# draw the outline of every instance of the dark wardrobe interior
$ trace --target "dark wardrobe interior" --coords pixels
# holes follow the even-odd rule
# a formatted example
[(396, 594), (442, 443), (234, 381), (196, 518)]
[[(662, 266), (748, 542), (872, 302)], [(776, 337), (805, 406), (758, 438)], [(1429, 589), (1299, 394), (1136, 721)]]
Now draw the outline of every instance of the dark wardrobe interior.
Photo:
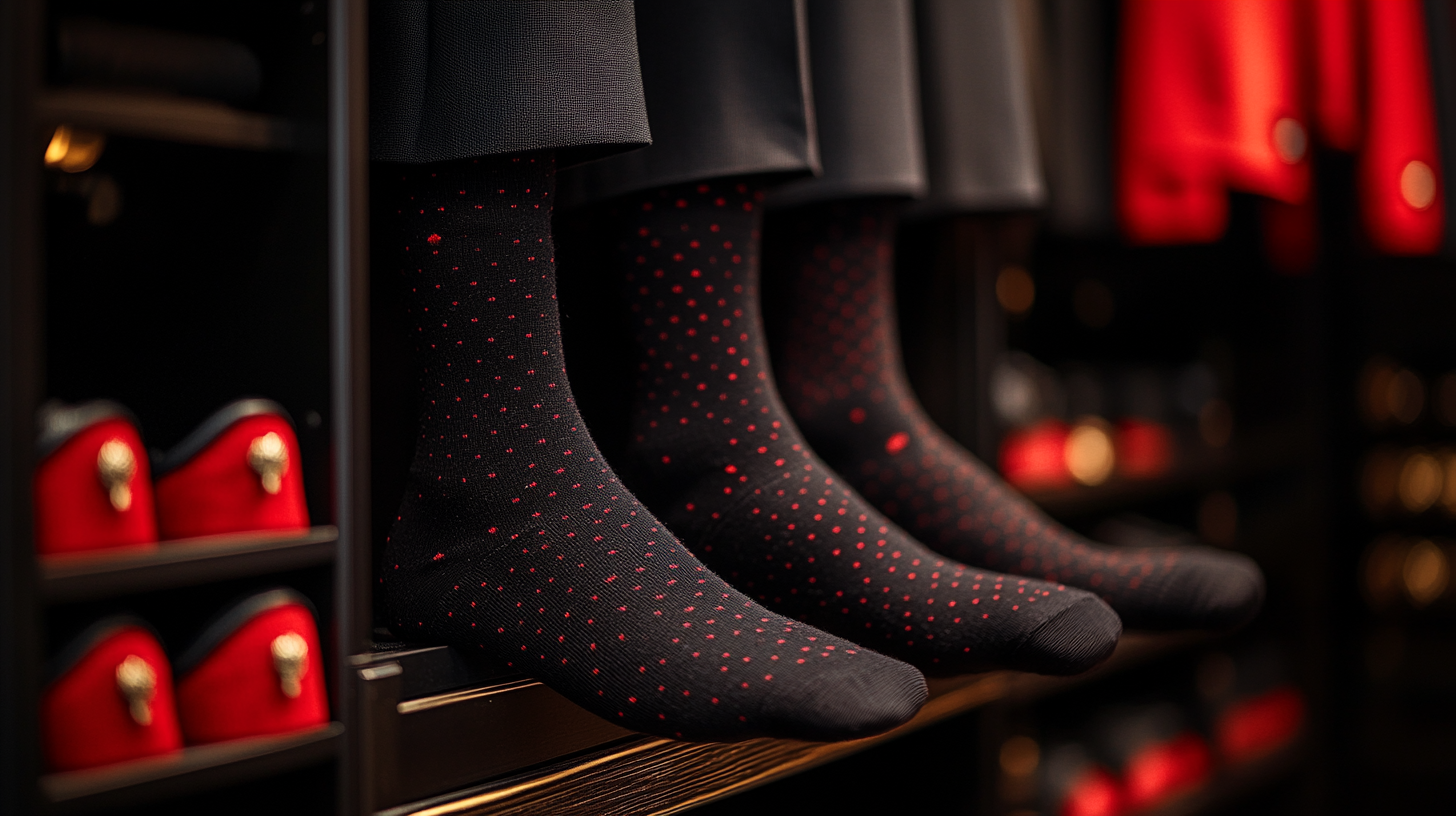
[[(632, 194), (732, 176), (756, 214), (740, 250), (760, 277), (744, 326), (763, 316), (767, 402), (812, 430), (791, 389), (805, 344), (795, 227), (843, 202), (872, 200), (890, 215), (873, 254), (894, 279), (878, 303), (914, 398), (953, 447), (1082, 542), (1236, 558), (1263, 573), (1262, 607), (1238, 627), (1131, 626), (1089, 671), (1038, 673), (1007, 661), (949, 674), (894, 651), (926, 690), (894, 728), (815, 739), (767, 730), (702, 739), (601, 714), (582, 691), (507, 651), (411, 632), (384, 602), (400, 558), (389, 537), (413, 519), (398, 500), (419, 486), (429, 343), (399, 270), (400, 165), (370, 152), (381, 37), (406, 37), (400, 10), (384, 0), (146, 1), (0, 0), (0, 669), (0, 812), (22, 814), (945, 814), (1077, 816), (1444, 812), (1456, 772), (1456, 208), (1444, 195), (1456, 164), (1456, 3), (1444, 0), (842, 0), (740, 0), (781, 14), (805, 153), (787, 170), (752, 155), (740, 171), (622, 186), (635, 161), (674, 144), (656, 41), (674, 39), (699, 62), (747, 71), (779, 41), (662, 24), (660, 0), (592, 5), (637, 26), (626, 51), (653, 140), (512, 154), (555, 158), (554, 298), (568, 393), (603, 458), (660, 519), (681, 471), (643, 488), (640, 393), (651, 376), (630, 284)], [(859, 102), (821, 83), (831, 56), (866, 77), (909, 77), (915, 180), (827, 195), (840, 161), (832, 128)], [(901, 64), (833, 51), (832, 36), (880, 13), (904, 24)], [(803, 619), (705, 552), (673, 521), (684, 549), (776, 613)], [(898, 500), (951, 506), (945, 483), (906, 476)], [(935, 550), (914, 516), (862, 490), (895, 523)], [(564, 119), (605, 128), (589, 94)], [(892, 458), (910, 443), (899, 433), (869, 443)], [(828, 353), (857, 365), (870, 341)], [(115, 521), (136, 507), (149, 514), (139, 528)], [(831, 461), (847, 484), (870, 478)]]

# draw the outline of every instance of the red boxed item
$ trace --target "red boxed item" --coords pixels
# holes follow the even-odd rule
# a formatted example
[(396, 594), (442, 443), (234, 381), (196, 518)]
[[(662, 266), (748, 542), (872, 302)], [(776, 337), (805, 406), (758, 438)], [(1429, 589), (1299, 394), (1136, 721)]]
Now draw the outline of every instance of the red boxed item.
[(287, 733), (325, 724), (329, 718), (322, 664), (323, 660), (315, 620), (307, 600), (292, 590), (278, 589), (255, 595), (235, 605), (209, 626), (178, 660), (178, 708), (187, 743), (202, 744), (253, 736)]
[(52, 677), (41, 700), (40, 725), (47, 768), (53, 771), (71, 771), (180, 750), (183, 744), (176, 711), (172, 676), (166, 654), (154, 634), (139, 620), (117, 616), (96, 623), (69, 644), (53, 663)]
[(1009, 483), (1023, 490), (1032, 490), (1064, 487), (1072, 484), (1072, 477), (1066, 463), (1066, 444), (1070, 431), (1066, 423), (1053, 419), (1048, 419), (1029, 427), (1017, 429), (1007, 434), (1000, 447), (998, 464), (1002, 474)]
[(1242, 762), (1281, 747), (1293, 741), (1302, 728), (1305, 712), (1304, 698), (1299, 689), (1291, 685), (1285, 685), (1239, 701), (1227, 707), (1220, 715), (1215, 725), (1216, 740), (1221, 756), (1230, 763)]
[(1170, 429), (1165, 424), (1145, 419), (1128, 417), (1119, 420), (1116, 427), (1116, 460), (1119, 473), (1128, 478), (1149, 478), (1163, 475), (1171, 468), (1174, 457), (1174, 440)]
[(1189, 726), (1189, 716), (1181, 707), (1170, 702), (1110, 708), (1102, 716), (1098, 736), (1101, 746), (1100, 753), (1120, 775), (1123, 804), (1128, 813), (1153, 807), (1193, 791), (1206, 784), (1212, 771), (1212, 756), (1206, 740)]
[(1129, 808), (1150, 807), (1197, 788), (1206, 782), (1211, 772), (1212, 762), (1208, 745), (1202, 736), (1192, 731), (1185, 731), (1173, 737), (1146, 745), (1127, 759), (1123, 771), (1125, 797)]
[(1056, 816), (1121, 816), (1125, 811), (1120, 783), (1105, 767), (1097, 763), (1081, 744), (1067, 743), (1051, 749), (1044, 765), (1042, 782), (1045, 811)]
[(309, 519), (305, 502), (297, 441), (287, 413), (277, 403), (260, 399), (237, 400), (217, 412), (157, 462), (156, 494), (161, 537), (166, 540), (239, 532), (308, 529)]
[(33, 490), (36, 550), (43, 556), (157, 542), (158, 535), (154, 499), (148, 460), (134, 417), (121, 406), (108, 401), (96, 401), (73, 407), (51, 403), (41, 409), (41, 430)]

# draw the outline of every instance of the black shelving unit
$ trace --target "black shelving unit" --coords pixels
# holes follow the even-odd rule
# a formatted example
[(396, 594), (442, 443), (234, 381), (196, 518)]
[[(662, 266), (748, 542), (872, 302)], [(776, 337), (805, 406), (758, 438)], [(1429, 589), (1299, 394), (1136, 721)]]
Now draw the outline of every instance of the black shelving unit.
[[(367, 467), (361, 394), (368, 349), (363, 341), (365, 152), (363, 4), (338, 2), (184, 4), (164, 1), (120, 7), (83, 0), (18, 0), (4, 4), (0, 85), (0, 247), (4, 295), (0, 347), (3, 557), (0, 589), (0, 811), (11, 813), (91, 813), (182, 808), (204, 799), (215, 812), (304, 807), (309, 812), (366, 812), (367, 804), (354, 795), (353, 656), (368, 642), (367, 515), (358, 469)], [(114, 609), (138, 610), (166, 635), (175, 619), (204, 619), (239, 592), (281, 583), (309, 596), (318, 614), (333, 722), (307, 731), (187, 748), (176, 754), (69, 773), (42, 773), (36, 717), (44, 661), (68, 623)], [(296, 423), (313, 528), (301, 533), (228, 535), (43, 559), (34, 554), (29, 525), (36, 408), (46, 399), (114, 398), (136, 411), (149, 444), (165, 448), (226, 401), (252, 395), (271, 397), (286, 406)], [(54, 69), (55, 32), (61, 20), (91, 15), (119, 23), (229, 39), (249, 47), (262, 65), (263, 87), (252, 100), (227, 102), (132, 89), (67, 83)], [(62, 127), (102, 133), (106, 144), (95, 165), (75, 174), (44, 168), (41, 158), (54, 131)], [(105, 218), (93, 217), (84, 198), (102, 181), (119, 195)]]
[[(1012, 737), (1044, 738), (1062, 720), (1103, 705), (1158, 677), (1188, 677), (1201, 656), (1228, 653), (1257, 638), (1283, 639), (1310, 711), (1306, 734), (1290, 747), (1218, 772), (1200, 791), (1165, 804), (1156, 815), (1273, 812), (1284, 802), (1333, 813), (1338, 802), (1420, 809), (1434, 790), (1413, 759), (1456, 769), (1456, 755), (1421, 732), (1451, 721), (1450, 678), (1419, 655), (1449, 650), (1452, 591), (1423, 607), (1376, 607), (1364, 589), (1367, 548), (1385, 533), (1448, 543), (1456, 516), (1440, 512), (1367, 514), (1358, 491), (1371, 448), (1456, 448), (1456, 432), (1427, 413), (1413, 423), (1372, 427), (1356, 410), (1361, 367), (1376, 353), (1418, 370), (1428, 388), (1456, 364), (1448, 317), (1456, 307), (1450, 259), (1377, 260), (1351, 229), (1352, 168), (1333, 161), (1318, 180), (1327, 253), (1312, 276), (1280, 277), (1262, 261), (1254, 201), (1236, 199), (1230, 236), (1214, 246), (1133, 250), (1114, 239), (1055, 236), (1031, 214), (907, 222), (901, 236), (900, 298), (910, 374), (931, 415), (970, 449), (993, 462), (1000, 437), (989, 372), (1009, 349), (1054, 365), (1080, 360), (1178, 365), (1209, 352), (1234, 368), (1233, 437), (1224, 447), (1184, 434), (1175, 466), (1162, 476), (1034, 492), (1043, 509), (1084, 533), (1125, 512), (1196, 530), (1205, 500), (1217, 493), (1238, 511), (1229, 545), (1258, 559), (1270, 578), (1269, 607), (1249, 632), (1192, 637), (1131, 635), (1107, 667), (1072, 681), (999, 673), (933, 681), (931, 702), (915, 723), (881, 738), (831, 746), (764, 740), (722, 747), (647, 739), (589, 715), (528, 676), (445, 648), (394, 643), (372, 627), (373, 528), (392, 516), (406, 439), (394, 433), (400, 389), (386, 303), (370, 308), (366, 33), (368, 6), (363, 0), (299, 0), (288, 4), (7, 0), (0, 2), (0, 813), (333, 811), (340, 814), (635, 813), (647, 810), (731, 813), (797, 800), (852, 811), (903, 806), (906, 791), (864, 791), (861, 781), (893, 771), (954, 780), (922, 794), (921, 808), (1011, 816), (1031, 806), (1004, 796), (997, 751)], [(274, 582), (297, 586), (315, 603), (326, 644), (332, 723), (308, 732), (190, 748), (176, 755), (62, 775), (43, 772), (36, 715), (46, 657), (64, 623), (116, 608), (197, 617), (235, 593)], [(141, 415), (148, 442), (166, 447), (218, 405), (246, 394), (279, 399), (297, 420), (313, 528), (302, 534), (227, 536), (47, 560), (35, 557), (30, 514), (36, 410), (46, 399), (118, 398)], [(62, 84), (51, 67), (56, 21), (79, 13), (233, 39), (253, 47), (264, 65), (264, 91), (251, 103)], [(80, 175), (45, 168), (42, 158), (54, 129), (64, 125), (106, 135), (101, 161)], [(1008, 264), (1027, 267), (1037, 281), (1036, 307), (1023, 317), (997, 306), (995, 279)], [(1093, 278), (1118, 300), (1117, 319), (1101, 328), (1078, 322), (1076, 288)], [(111, 223), (93, 223), (80, 179), (107, 177), (122, 193)], [(613, 395), (584, 394), (581, 403), (611, 456)], [(578, 348), (593, 318), (577, 313), (565, 323), (568, 364), (591, 367)], [(562, 279), (565, 311), (616, 284)], [(1398, 795), (1364, 782), (1371, 766), (1405, 773)]]

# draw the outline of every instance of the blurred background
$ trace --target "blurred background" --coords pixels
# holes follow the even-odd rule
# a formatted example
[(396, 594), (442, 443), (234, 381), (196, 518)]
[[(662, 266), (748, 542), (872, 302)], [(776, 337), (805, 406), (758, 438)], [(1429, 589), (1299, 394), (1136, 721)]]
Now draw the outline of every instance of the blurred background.
[[(1000, 84), (1027, 126), (1016, 131), (1036, 184), (1017, 206), (949, 207), (932, 200), (904, 207), (897, 240), (898, 302), (906, 365), (922, 402), (938, 423), (1064, 524), (1113, 544), (1196, 541), (1249, 554), (1268, 576), (1268, 602), (1257, 621), (1235, 634), (1132, 637), (1108, 667), (1069, 681), (1021, 678), (975, 710), (892, 742), (697, 809), (701, 814), (902, 812), (1014, 816), (1447, 812), (1456, 769), (1456, 417), (1456, 207), (1444, 197), (1456, 160), (1456, 11), (1447, 0), (920, 0), (915, 13), (946, 3), (997, 6), (1012, 20)], [(154, 442), (175, 443), (191, 417), (241, 393), (268, 393), (291, 407), (309, 461), (328, 455), (334, 395), (329, 391), (324, 27), (321, 4), (141, 4), (127, 10), (94, 0), (29, 3), (45, 21), (47, 81), (59, 89), (140, 88), (193, 98), (196, 120), (88, 97), (50, 94), (57, 122), (105, 121), (110, 128), (56, 125), (46, 146), (44, 251), (53, 299), (42, 317), (49, 393), (67, 399), (114, 395), (147, 417)], [(625, 435), (621, 310), (595, 308), (618, 297), (616, 281), (592, 264), (592, 230), (561, 230), (561, 304), (570, 375), (589, 425), (610, 460)], [(391, 344), (400, 314), (382, 308), (374, 315), (376, 384), (412, 377), (408, 355)], [(376, 496), (397, 496), (409, 435), (375, 439)], [(97, 353), (119, 313), (132, 316), (130, 343), (159, 353), (129, 361)], [(152, 73), (103, 59), (113, 42), (181, 56)], [(414, 421), (409, 394), (377, 393), (373, 419), (381, 429)], [(196, 35), (179, 43), (97, 25), (95, 16)], [(314, 466), (308, 492), (322, 521), (335, 472)], [(329, 606), (331, 567), (294, 578)], [(165, 273), (136, 279), (112, 273), (116, 257)], [(386, 500), (373, 509), (381, 537), (396, 506)], [(167, 125), (180, 146), (153, 141), (155, 120)], [(298, 782), (332, 796), (332, 777)]]
[[(1456, 267), (1443, 196), (1452, 161), (1453, 19), (1449, 2), (1184, 3), (1024, 0), (1015, 6), (1047, 195), (1036, 211), (944, 214), (907, 209), (897, 241), (901, 327), (911, 379), (934, 419), (1058, 519), (1111, 544), (1191, 537), (1254, 556), (1269, 577), (1268, 603), (1256, 622), (1237, 634), (1164, 639), (1131, 660), (1077, 682), (1020, 689), (1008, 699), (891, 744), (705, 808), (706, 813), (750, 812), (792, 796), (815, 810), (1089, 816), (1129, 813), (1366, 813), (1449, 809), (1456, 766), (1456, 592), (1450, 584), (1456, 528)], [(1184, 206), (1204, 161), (1215, 151), (1276, 153), (1285, 163), (1262, 178), (1230, 168), (1214, 185), (1222, 215)], [(1249, 137), (1226, 123), (1262, 106), (1278, 123)], [(1276, 176), (1292, 167), (1308, 176), (1294, 184)]]

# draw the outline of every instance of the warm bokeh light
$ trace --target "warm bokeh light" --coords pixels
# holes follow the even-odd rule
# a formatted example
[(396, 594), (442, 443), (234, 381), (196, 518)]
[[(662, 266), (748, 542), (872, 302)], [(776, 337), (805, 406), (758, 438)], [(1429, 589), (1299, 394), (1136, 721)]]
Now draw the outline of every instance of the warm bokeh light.
[(1028, 777), (1036, 773), (1040, 763), (1040, 748), (1037, 741), (1027, 736), (1013, 736), (1003, 743), (999, 752), (999, 763), (1003, 773), (1012, 777)]
[(1023, 267), (1014, 265), (1003, 268), (997, 276), (995, 288), (997, 300), (1003, 310), (1012, 315), (1020, 316), (1029, 312), (1035, 301), (1035, 283), (1030, 273)]
[(1378, 428), (1392, 421), (1408, 425), (1418, 419), (1424, 407), (1425, 389), (1419, 376), (1408, 369), (1401, 368), (1388, 358), (1375, 357), (1368, 362), (1360, 379), (1359, 395), (1362, 411), (1370, 424)]
[(1403, 581), (1402, 572), (1409, 546), (1405, 540), (1396, 534), (1388, 534), (1376, 540), (1366, 550), (1361, 571), (1362, 584), (1371, 607), (1377, 610), (1389, 609), (1400, 598), (1403, 591)]
[(56, 168), (69, 173), (78, 173), (90, 169), (99, 159), (105, 144), (104, 134), (73, 127), (69, 125), (60, 125), (55, 129), (44, 154), (44, 162), (47, 167)]
[(1412, 513), (1420, 513), (1430, 508), (1442, 494), (1443, 474), (1440, 464), (1434, 456), (1422, 450), (1413, 450), (1406, 455), (1400, 469), (1397, 486), (1397, 494), (1403, 508)]
[(1434, 202), (1437, 190), (1435, 173), (1430, 166), (1420, 160), (1412, 160), (1405, 165), (1401, 172), (1399, 184), (1400, 193), (1403, 200), (1414, 209), (1421, 210), (1429, 208)]
[(1407, 369), (1401, 369), (1396, 373), (1387, 387), (1386, 399), (1390, 416), (1396, 421), (1403, 424), (1413, 423), (1420, 416), (1424, 403), (1425, 389), (1419, 377), (1413, 372)]
[(1429, 540), (1421, 540), (1414, 544), (1406, 554), (1401, 573), (1406, 592), (1413, 605), (1420, 609), (1427, 606), (1445, 592), (1449, 582), (1449, 563), (1445, 552)]
[(1163, 423), (1128, 417), (1117, 422), (1115, 443), (1118, 473), (1129, 478), (1149, 478), (1163, 475), (1172, 467), (1174, 453), (1174, 443), (1171, 430)]
[(1456, 514), (1456, 450), (1446, 449), (1438, 455), (1442, 472), (1442, 487), (1440, 502), (1447, 512)]
[(1064, 449), (1065, 464), (1073, 479), (1082, 484), (1092, 486), (1102, 484), (1112, 475), (1116, 462), (1114, 445), (1106, 421), (1093, 417), (1084, 417), (1077, 422), (1067, 437)]
[(1295, 119), (1288, 117), (1283, 117), (1276, 122), (1273, 129), (1273, 141), (1277, 152), (1282, 160), (1293, 165), (1303, 159), (1307, 151), (1308, 139), (1305, 128)]
[(1396, 490), (1402, 462), (1398, 454), (1390, 448), (1382, 446), (1374, 449), (1368, 454), (1361, 475), (1360, 495), (1366, 510), (1371, 516), (1380, 516), (1395, 502)]

